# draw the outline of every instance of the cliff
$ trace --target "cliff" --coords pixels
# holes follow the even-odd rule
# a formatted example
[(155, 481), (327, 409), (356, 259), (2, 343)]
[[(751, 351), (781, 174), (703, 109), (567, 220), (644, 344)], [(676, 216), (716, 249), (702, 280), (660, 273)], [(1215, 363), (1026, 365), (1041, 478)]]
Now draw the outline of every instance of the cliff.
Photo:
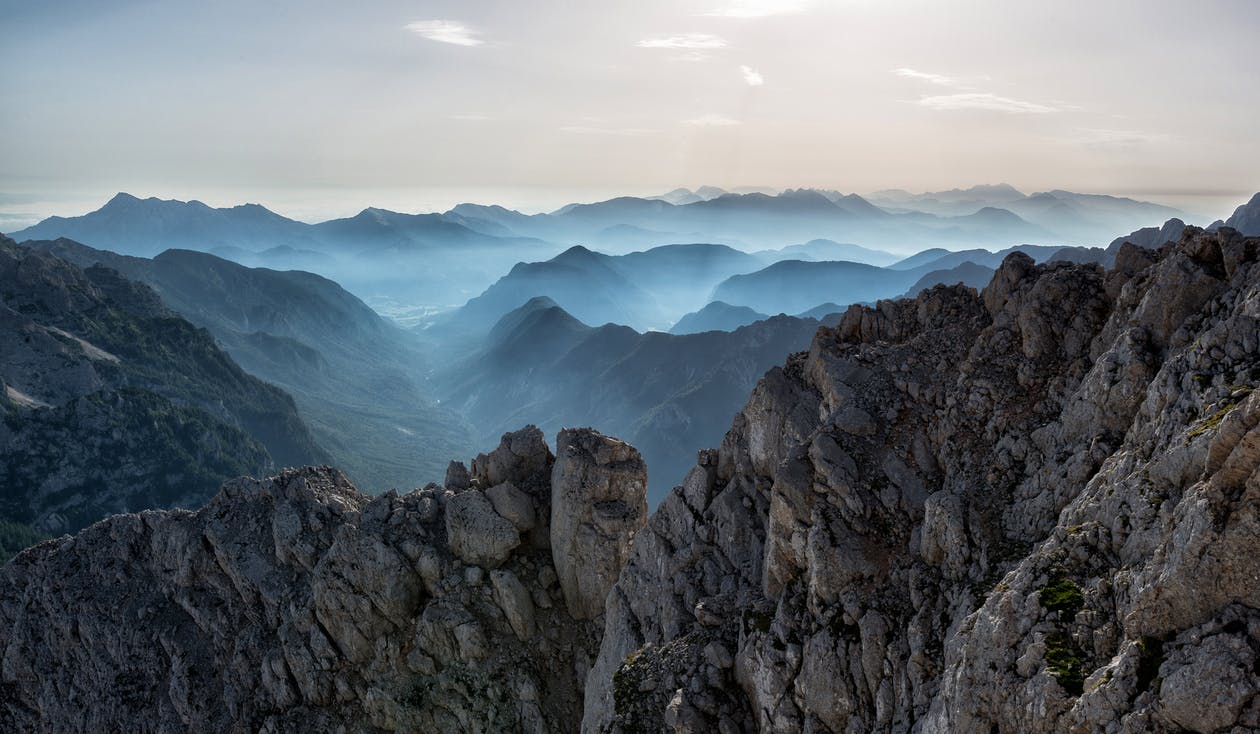
[(766, 376), (717, 451), (708, 452), (636, 538), (634, 553), (610, 598), (604, 640), (586, 687), (585, 731), (953, 732), (1240, 731), (1260, 727), (1256, 650), (1260, 647), (1260, 494), (1260, 397), (1256, 397), (1260, 271), (1255, 261), (1260, 241), (1226, 229), (1213, 235), (1195, 231), (1156, 252), (1123, 246), (1114, 270), (1069, 263), (1034, 264), (1025, 255), (1009, 255), (984, 291), (938, 287), (906, 300), (852, 308), (835, 329), (821, 329), (811, 348)]

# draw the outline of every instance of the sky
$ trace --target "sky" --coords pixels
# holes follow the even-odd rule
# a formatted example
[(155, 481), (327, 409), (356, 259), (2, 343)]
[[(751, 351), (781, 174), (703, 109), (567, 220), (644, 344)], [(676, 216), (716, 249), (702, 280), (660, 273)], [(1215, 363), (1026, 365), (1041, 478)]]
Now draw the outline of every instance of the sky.
[(1219, 217), (1260, 189), (1260, 3), (1255, 0), (1061, 0), (1051, 3), (972, 0), (646, 0), (581, 3), (554, 0), (364, 1), (0, 0), (0, 230), (17, 228), (49, 214), (82, 214), (118, 191), (226, 205), (252, 201), (307, 221), (351, 214), (370, 204), (408, 212), (441, 210), (466, 199), (535, 211), (621, 194), (654, 195), (682, 185), (816, 187), (863, 193), (891, 187), (922, 191), (1004, 181), (1029, 192), (1056, 188), (1136, 196)]

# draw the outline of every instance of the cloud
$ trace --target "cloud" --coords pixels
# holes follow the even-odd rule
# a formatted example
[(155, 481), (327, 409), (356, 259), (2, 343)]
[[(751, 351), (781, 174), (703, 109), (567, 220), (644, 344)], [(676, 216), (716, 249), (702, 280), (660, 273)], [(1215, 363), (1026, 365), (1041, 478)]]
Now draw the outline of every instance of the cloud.
[(947, 111), (975, 109), (1014, 114), (1040, 114), (1058, 112), (1060, 108), (1000, 96), (995, 94), (975, 92), (922, 97), (917, 104), (934, 110)]
[(559, 127), (560, 131), (568, 133), (588, 135), (636, 136), (654, 133), (657, 130), (646, 128), (614, 128), (600, 127), (588, 125), (571, 125)]
[(691, 50), (671, 57), (671, 60), (683, 62), (704, 62), (712, 59), (712, 54), (702, 50)]
[(762, 86), (764, 83), (764, 78), (759, 72), (746, 65), (741, 65), (740, 71), (746, 83), (750, 86)]
[(1079, 128), (1074, 141), (1092, 147), (1132, 147), (1150, 144), (1167, 142), (1172, 138), (1168, 134), (1135, 130), (1127, 130), (1088, 128)]
[(404, 28), (429, 40), (463, 46), (478, 46), (483, 45), (484, 41), (476, 37), (476, 32), (460, 22), (447, 20), (429, 20), (427, 21), (418, 21), (407, 24)]
[(803, 0), (737, 0), (731, 4), (703, 14), (710, 17), (721, 17), (743, 19), (753, 19), (778, 15), (799, 13), (804, 10), (807, 3)]
[(719, 114), (708, 114), (695, 118), (684, 120), (685, 124), (704, 127), (724, 127), (740, 125), (741, 121)]
[(948, 76), (934, 73), (924, 72), (909, 68), (902, 68), (894, 69), (892, 73), (902, 77), (926, 81), (937, 85), (953, 87), (964, 86), (961, 80)]
[(643, 48), (686, 49), (715, 49), (724, 48), (728, 45), (726, 40), (716, 35), (703, 33), (687, 33), (670, 36), (646, 38), (639, 41), (634, 45)]

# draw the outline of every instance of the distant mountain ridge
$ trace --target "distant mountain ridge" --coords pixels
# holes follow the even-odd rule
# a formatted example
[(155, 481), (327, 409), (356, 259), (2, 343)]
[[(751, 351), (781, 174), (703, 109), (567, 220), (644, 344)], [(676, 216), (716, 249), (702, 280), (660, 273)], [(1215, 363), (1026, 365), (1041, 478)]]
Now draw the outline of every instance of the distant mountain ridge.
[(1260, 193), (1256, 193), (1247, 203), (1240, 205), (1224, 223), (1225, 226), (1231, 227), (1248, 236), (1255, 236), (1260, 235)]
[(526, 417), (547, 431), (559, 426), (600, 425), (637, 442), (649, 466), (649, 494), (654, 502), (672, 487), (682, 468), (694, 462), (696, 450), (719, 440), (751, 388), (767, 369), (781, 362), (783, 354), (805, 348), (822, 321), (785, 316), (766, 319), (734, 330), (681, 335), (658, 332), (641, 333), (623, 325), (588, 326), (548, 298), (538, 296), (502, 316), (476, 352), (437, 369), (434, 380), (445, 404), (461, 411), (477, 426), (483, 441), (492, 440)]
[(1115, 232), (1136, 229), (1152, 221), (1187, 216), (1175, 208), (1121, 197), (1056, 190), (1026, 194), (1007, 184), (997, 184), (916, 194), (901, 190), (887, 190), (869, 194), (867, 198), (874, 204), (901, 212), (919, 211), (939, 216), (959, 216), (972, 215), (986, 208), (1002, 209), (1060, 236), (1060, 244), (1084, 245), (1101, 243), (1108, 240)]
[[(962, 283), (975, 287), (986, 285), (989, 276), (1010, 253), (1021, 252), (1038, 261), (1050, 260), (1064, 247), (1021, 245), (995, 252), (982, 249), (955, 251), (936, 249), (927, 250), (883, 268), (866, 264), (839, 261), (831, 262), (781, 261), (758, 271), (733, 276), (718, 284), (712, 292), (712, 299), (766, 313), (801, 313), (827, 302), (840, 304), (869, 303), (882, 299), (914, 294), (933, 285)], [(1100, 249), (1084, 258), (1101, 261), (1105, 253)]]
[(617, 323), (643, 330), (668, 328), (680, 315), (705, 305), (709, 289), (732, 274), (756, 270), (764, 264), (762, 259), (721, 244), (669, 245), (623, 255), (607, 255), (576, 245), (546, 262), (519, 262), (510, 272), (464, 306), (435, 321), (435, 328), (482, 334), (504, 315), (535, 296), (546, 296), (582, 321), (590, 324)]
[(216, 253), (245, 265), (308, 270), (337, 280), (361, 297), (379, 305), (401, 300), (405, 304), (418, 293), (431, 305), (457, 306), (486, 285), (530, 250), (551, 254), (555, 246), (508, 232), (488, 221), (448, 214), (404, 214), (371, 207), (352, 217), (311, 224), (289, 219), (255, 204), (215, 209), (198, 201), (142, 199), (121, 192), (99, 209), (79, 217), (53, 217), (13, 234), (16, 240), (49, 241), (66, 238), (97, 248), (134, 256), (151, 257), (171, 248)]
[(315, 436), (340, 466), (371, 491), (419, 485), (441, 475), (450, 452), (465, 453), (471, 448), (471, 429), (458, 417), (434, 403), (423, 382), (431, 359), (415, 336), (390, 323), (336, 283), (313, 273), (248, 268), (209, 254), (173, 249), (150, 259), (123, 256), (63, 239), (49, 242), (32, 242), (28, 245), (86, 267), (100, 262), (152, 287), (172, 310), (210, 331), (244, 369), (291, 393)]
[(480, 293), (517, 262), (545, 260), (575, 245), (616, 254), (683, 242), (721, 243), (745, 251), (773, 250), (799, 243), (836, 242), (831, 254), (800, 257), (890, 264), (878, 248), (1005, 248), (1017, 243), (1052, 245), (1100, 245), (1122, 232), (1183, 214), (1167, 207), (1128, 199), (1055, 190), (1029, 195), (1001, 185), (926, 194), (879, 192), (868, 197), (838, 191), (801, 188), (771, 193), (713, 188), (679, 189), (658, 197), (617, 197), (603, 201), (570, 204), (549, 213), (528, 215), (497, 205), (461, 204), (443, 213), (407, 214), (371, 207), (354, 216), (313, 224), (295, 221), (253, 204), (218, 209), (197, 201), (185, 202), (118, 194), (101, 208), (80, 217), (53, 217), (13, 234), (17, 240), (53, 240), (62, 237), (130, 255), (153, 256), (169, 248), (211, 252), (249, 266), (308, 270), (334, 279), (379, 310), (400, 318), (455, 307)]
[(673, 334), (689, 334), (715, 330), (724, 331), (733, 331), (738, 328), (769, 317), (745, 306), (735, 306), (719, 301), (713, 301), (697, 311), (686, 314), (668, 330)]

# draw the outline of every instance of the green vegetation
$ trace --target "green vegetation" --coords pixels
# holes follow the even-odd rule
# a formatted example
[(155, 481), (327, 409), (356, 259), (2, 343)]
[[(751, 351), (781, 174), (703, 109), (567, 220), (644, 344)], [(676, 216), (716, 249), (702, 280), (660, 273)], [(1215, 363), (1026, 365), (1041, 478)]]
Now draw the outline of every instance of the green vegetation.
[[(111, 513), (202, 502), (214, 494), (224, 480), (246, 474), (259, 475), (272, 467), (323, 463), (328, 456), (314, 442), (288, 394), (245, 373), (205, 331), (166, 311), (155, 292), (103, 267), (81, 268), (51, 256), (18, 248), (0, 248), (0, 275), (17, 284), (0, 295), (1, 304), (27, 316), (60, 344), (24, 347), (37, 377), (44, 369), (66, 369), (63, 360), (82, 368), (80, 376), (57, 387), (53, 405), (32, 410), (0, 399), (0, 418), (10, 438), (0, 452), (0, 517), (23, 523), (53, 512), (64, 519), (64, 528), (73, 532)], [(23, 261), (29, 260), (31, 278), (11, 278)]]
[(47, 536), (25, 525), (0, 518), (0, 564), (5, 563), (22, 550), (46, 539)]
[(1193, 426), (1187, 433), (1187, 438), (1194, 438), (1212, 431), (1216, 430), (1226, 415), (1233, 409), (1234, 405), (1230, 404), (1218, 410), (1208, 417), (1195, 422)]
[[(153, 392), (135, 387), (93, 393), (63, 406), (30, 412), (15, 428), (23, 440), (20, 457), (0, 451), (0, 485), (6, 488), (6, 496), (0, 499), (0, 514), (18, 521), (29, 521), (33, 510), (54, 510), (66, 518), (70, 530), (78, 530), (103, 516), (135, 507), (160, 507), (212, 497), (224, 481), (242, 475), (256, 475), (268, 467), (269, 457), (262, 445), (246, 433), (199, 408), (178, 405)], [(41, 490), (45, 478), (59, 472), (67, 480), (55, 493)], [(40, 496), (39, 506), (33, 508), (29, 498)]]
[(1212, 413), (1196, 422), (1187, 433), (1187, 438), (1192, 439), (1216, 430), (1225, 417), (1245, 398), (1253, 391), (1253, 387), (1245, 385), (1231, 387), (1231, 391), (1228, 397), (1215, 404), (1218, 408)]
[(1067, 628), (1085, 604), (1081, 587), (1070, 579), (1060, 576), (1038, 590), (1040, 605), (1050, 613), (1056, 615), (1056, 629), (1045, 638), (1046, 649), (1045, 658), (1048, 671), (1070, 696), (1079, 696), (1083, 691), (1085, 665), (1082, 652), (1072, 638)]
[[(638, 689), (644, 672), (635, 666), (642, 656), (642, 650), (636, 650), (627, 656), (618, 670), (614, 673), (613, 682), (614, 713), (620, 718), (627, 716), (635, 705), (644, 694)], [(636, 727), (621, 729), (628, 734), (638, 734), (641, 730)]]
[(1071, 696), (1079, 696), (1083, 691), (1084, 678), (1083, 673), (1084, 666), (1080, 649), (1069, 636), (1058, 631), (1046, 637), (1045, 642), (1047, 647), (1045, 655), (1048, 671)]
[(1049, 611), (1061, 613), (1067, 620), (1071, 620), (1083, 606), (1084, 598), (1080, 587), (1075, 582), (1065, 578), (1060, 578), (1039, 589), (1039, 598), (1041, 605)]

